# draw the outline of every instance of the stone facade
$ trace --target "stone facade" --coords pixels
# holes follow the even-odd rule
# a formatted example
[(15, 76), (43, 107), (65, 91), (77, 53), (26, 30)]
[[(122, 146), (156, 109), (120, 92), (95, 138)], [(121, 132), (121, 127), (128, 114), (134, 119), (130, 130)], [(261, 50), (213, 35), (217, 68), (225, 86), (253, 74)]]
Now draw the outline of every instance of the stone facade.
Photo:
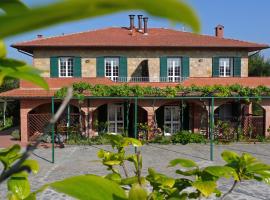
[(159, 61), (160, 56), (186, 56), (190, 57), (190, 77), (212, 77), (212, 57), (218, 56), (231, 57), (242, 57), (241, 76), (246, 78), (248, 75), (248, 52), (235, 50), (227, 51), (195, 50), (185, 50), (187, 51), (179, 50), (118, 50), (78, 50), (74, 49), (66, 50), (60, 50), (52, 49), (44, 50), (40, 49), (34, 51), (33, 65), (39, 69), (43, 71), (43, 77), (50, 77), (50, 56), (78, 56), (82, 57), (82, 77), (96, 77), (96, 57), (101, 56), (126, 56), (128, 59), (128, 76), (130, 77), (135, 75), (138, 67), (143, 60), (148, 60), (149, 76), (152, 77), (159, 77), (160, 73), (160, 59)]

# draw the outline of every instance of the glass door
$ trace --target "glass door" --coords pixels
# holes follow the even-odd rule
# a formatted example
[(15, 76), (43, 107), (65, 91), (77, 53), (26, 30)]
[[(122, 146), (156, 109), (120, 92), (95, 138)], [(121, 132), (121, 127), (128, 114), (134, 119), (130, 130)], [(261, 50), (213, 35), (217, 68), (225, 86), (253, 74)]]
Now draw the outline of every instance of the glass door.
[(180, 111), (179, 106), (165, 106), (164, 109), (164, 132), (166, 136), (171, 135), (179, 131), (180, 129)]
[(124, 108), (122, 104), (109, 104), (108, 107), (108, 132), (116, 134), (121, 133), (123, 132), (124, 124)]

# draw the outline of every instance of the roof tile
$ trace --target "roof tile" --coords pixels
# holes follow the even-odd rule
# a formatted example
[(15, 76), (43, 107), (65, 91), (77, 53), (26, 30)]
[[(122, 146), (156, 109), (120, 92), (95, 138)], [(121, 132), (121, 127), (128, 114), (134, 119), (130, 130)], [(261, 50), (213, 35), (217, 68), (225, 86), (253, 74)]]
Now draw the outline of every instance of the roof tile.
[(176, 30), (161, 28), (150, 28), (147, 35), (136, 31), (131, 32), (128, 28), (119, 28), (113, 27), (111, 28), (107, 28), (96, 30), (58, 36), (45, 38), (40, 38), (29, 41), (17, 43), (12, 45), (13, 47), (31, 52), (33, 51), (33, 48), (40, 47), (113, 47), (174, 47), (181, 48), (185, 47), (210, 48), (247, 48), (250, 52), (270, 47), (268, 45), (223, 38), (215, 37), (216, 36), (201, 35), (189, 32), (185, 32)]

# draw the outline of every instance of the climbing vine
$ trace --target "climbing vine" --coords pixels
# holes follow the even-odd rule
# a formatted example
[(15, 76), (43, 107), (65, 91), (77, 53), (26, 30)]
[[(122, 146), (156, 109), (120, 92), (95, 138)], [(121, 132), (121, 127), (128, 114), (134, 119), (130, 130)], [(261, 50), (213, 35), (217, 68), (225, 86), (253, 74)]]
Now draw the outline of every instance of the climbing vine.
[[(79, 82), (72, 85), (74, 92), (74, 97), (80, 100), (84, 100), (85, 96), (92, 96), (101, 97), (103, 96), (112, 97), (137, 96), (135, 97), (150, 96), (166, 97), (187, 96), (198, 96), (205, 97), (209, 96), (220, 97), (248, 97), (253, 97), (257, 100), (260, 100), (260, 97), (265, 96), (270, 96), (270, 88), (265, 86), (259, 86), (254, 88), (246, 87), (236, 84), (228, 86), (219, 85), (207, 86), (198, 86), (194, 85), (187, 87), (180, 85), (173, 87), (166, 86), (168, 87), (163, 88), (148, 86), (130, 85), (126, 84), (120, 85), (102, 85), (98, 84), (96, 85), (92, 85), (88, 83), (83, 82)], [(60, 88), (55, 94), (56, 97), (61, 98), (65, 97), (67, 90), (67, 87)]]

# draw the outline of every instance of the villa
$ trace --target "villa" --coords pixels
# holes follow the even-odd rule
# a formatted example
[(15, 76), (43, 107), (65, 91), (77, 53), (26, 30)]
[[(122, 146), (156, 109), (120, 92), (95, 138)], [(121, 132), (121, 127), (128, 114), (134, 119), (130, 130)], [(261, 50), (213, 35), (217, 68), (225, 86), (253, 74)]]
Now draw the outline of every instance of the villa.
[[(213, 85), (228, 85), (237, 84), (248, 87), (255, 87), (261, 85), (270, 87), (270, 77), (248, 77), (248, 59), (251, 54), (270, 47), (265, 44), (260, 44), (232, 39), (224, 38), (224, 29), (223, 25), (218, 25), (213, 36), (203, 35), (177, 30), (162, 28), (148, 28), (148, 18), (138, 15), (138, 25), (135, 25), (135, 16), (130, 14), (130, 23), (128, 27), (112, 27), (71, 34), (49, 37), (38, 35), (34, 40), (16, 43), (11, 46), (22, 53), (33, 57), (33, 66), (42, 71), (42, 75), (50, 87), (49, 91), (44, 90), (26, 81), (20, 81), (20, 87), (0, 94), (1, 98), (8, 99), (16, 99), (20, 101), (20, 129), (22, 142), (27, 142), (43, 131), (44, 126), (51, 117), (51, 100), (57, 90), (63, 87), (68, 86), (76, 82), (85, 82), (94, 85), (100, 84), (105, 85), (118, 85), (123, 84), (158, 87), (158, 88), (196, 85), (200, 86)], [(108, 132), (119, 133), (126, 129), (129, 136), (134, 136), (134, 127), (139, 123), (146, 123), (151, 127), (156, 120), (158, 127), (168, 136), (180, 130), (186, 130), (207, 135), (209, 131), (209, 101), (198, 98), (181, 100), (177, 99), (166, 99), (162, 98), (140, 99), (136, 103), (137, 109), (134, 101), (119, 97), (111, 99), (110, 98), (86, 99), (81, 107), (83, 114), (83, 132), (91, 136), (97, 135), (99, 131), (95, 126), (95, 122), (104, 123)], [(245, 132), (251, 124), (258, 134), (269, 135), (267, 130), (270, 126), (270, 99), (264, 99), (256, 105), (252, 103), (247, 104), (241, 101), (220, 98), (214, 101), (215, 119), (227, 121), (236, 126), (241, 126)], [(76, 125), (79, 116), (78, 101), (74, 99), (70, 104), (70, 120), (69, 125)], [(57, 127), (67, 126), (66, 114), (61, 117), (61, 121)], [(253, 113), (254, 106), (260, 107), (263, 111), (258, 115)], [(59, 106), (61, 100), (55, 100), (55, 109)], [(134, 121), (135, 108), (138, 113), (138, 118)]]

